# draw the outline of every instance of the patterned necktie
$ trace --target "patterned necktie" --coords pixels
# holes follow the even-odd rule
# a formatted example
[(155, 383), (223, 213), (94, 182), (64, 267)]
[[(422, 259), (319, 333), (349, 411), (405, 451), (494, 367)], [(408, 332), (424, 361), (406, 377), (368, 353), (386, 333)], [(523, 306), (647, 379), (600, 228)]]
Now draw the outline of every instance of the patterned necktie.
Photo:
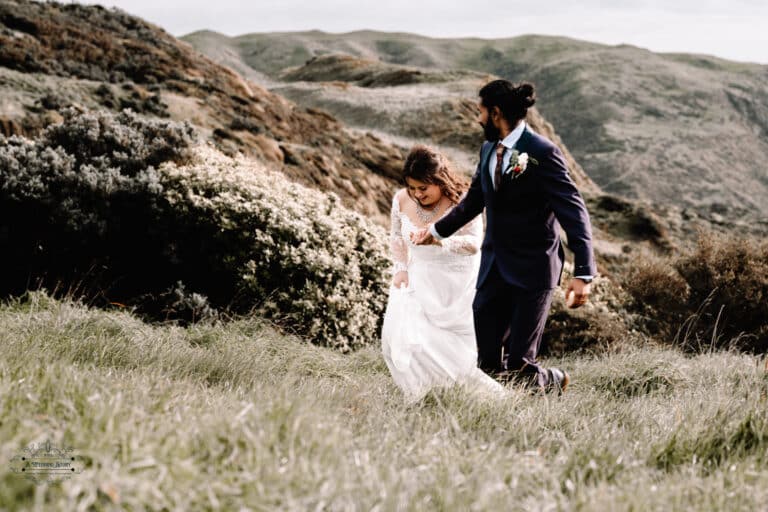
[(506, 148), (500, 141), (496, 148), (496, 165), (494, 173), (494, 190), (498, 191), (501, 180), (501, 172), (503, 161), (503, 155)]

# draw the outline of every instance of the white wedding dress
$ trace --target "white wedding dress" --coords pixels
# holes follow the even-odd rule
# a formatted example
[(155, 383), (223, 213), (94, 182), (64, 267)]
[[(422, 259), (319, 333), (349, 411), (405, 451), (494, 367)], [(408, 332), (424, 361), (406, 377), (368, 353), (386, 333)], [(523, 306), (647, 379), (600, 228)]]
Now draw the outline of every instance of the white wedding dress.
[(472, 307), (478, 270), (483, 229), (480, 215), (452, 236), (443, 240), (441, 245), (415, 246), (410, 239), (410, 234), (424, 226), (417, 226), (401, 209), (396, 195), (392, 204), (390, 249), (394, 263), (393, 274), (405, 270), (408, 274), (409, 287), (398, 289), (391, 287), (382, 330), (382, 349), (385, 360), (395, 382), (402, 390), (409, 401), (420, 400), (431, 388), (459, 384), (483, 395), (496, 397), (504, 394), (504, 388), (477, 367), (477, 352)]

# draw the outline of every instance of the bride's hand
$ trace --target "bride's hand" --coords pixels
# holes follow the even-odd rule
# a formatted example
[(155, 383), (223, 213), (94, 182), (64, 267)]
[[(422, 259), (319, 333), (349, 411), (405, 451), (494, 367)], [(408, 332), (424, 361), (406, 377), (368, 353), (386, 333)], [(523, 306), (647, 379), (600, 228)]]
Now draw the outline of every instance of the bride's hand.
[(401, 271), (396, 273), (393, 279), (393, 287), (400, 288), (403, 284), (407, 288), (409, 283), (408, 278), (408, 273), (405, 271)]

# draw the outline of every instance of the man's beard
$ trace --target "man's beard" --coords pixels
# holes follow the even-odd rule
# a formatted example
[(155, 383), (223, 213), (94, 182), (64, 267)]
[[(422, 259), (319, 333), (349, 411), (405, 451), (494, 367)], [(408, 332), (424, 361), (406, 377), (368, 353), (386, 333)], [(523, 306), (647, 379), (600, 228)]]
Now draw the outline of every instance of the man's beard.
[(489, 121), (484, 124), (480, 124), (483, 128), (485, 139), (490, 142), (495, 142), (499, 140), (501, 135), (499, 129), (495, 126)]

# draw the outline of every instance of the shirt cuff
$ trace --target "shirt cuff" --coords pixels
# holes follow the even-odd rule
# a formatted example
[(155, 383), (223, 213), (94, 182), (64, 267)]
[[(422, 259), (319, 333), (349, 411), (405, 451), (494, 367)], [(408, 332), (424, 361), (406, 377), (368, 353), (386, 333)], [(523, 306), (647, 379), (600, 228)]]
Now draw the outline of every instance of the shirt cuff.
[(436, 229), (434, 224), (430, 224), (429, 231), (432, 236), (437, 240), (442, 240), (446, 237), (443, 237), (437, 233)]
[(579, 279), (594, 279), (594, 276), (588, 275), (580, 275), (578, 276), (574, 276), (574, 278)]

